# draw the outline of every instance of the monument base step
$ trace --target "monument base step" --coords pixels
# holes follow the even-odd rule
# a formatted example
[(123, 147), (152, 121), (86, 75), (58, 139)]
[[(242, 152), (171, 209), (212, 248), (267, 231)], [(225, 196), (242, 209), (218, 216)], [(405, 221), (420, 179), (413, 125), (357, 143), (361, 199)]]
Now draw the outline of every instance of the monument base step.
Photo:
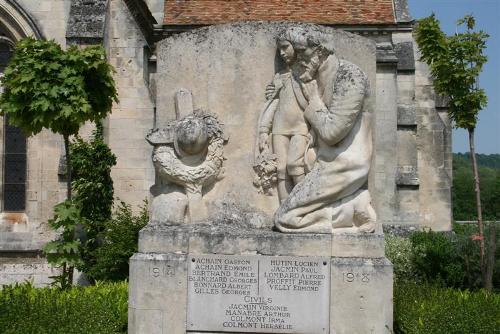
[(384, 247), (384, 237), (382, 233), (368, 233), (356, 234), (343, 232), (330, 234), (286, 233), (277, 232), (270, 229), (259, 229), (239, 224), (221, 223), (201, 223), (197, 224), (171, 225), (148, 225), (140, 232), (139, 245), (139, 253), (206, 254), (248, 255), (252, 254), (259, 255), (286, 256), (324, 256), (381, 258), (385, 256)]
[(325, 333), (338, 334), (391, 333), (393, 316), (392, 297), (393, 278), (392, 265), (384, 256), (383, 235), (373, 234), (332, 235), (320, 234), (285, 234), (271, 231), (250, 229), (224, 225), (197, 224), (165, 227), (148, 227), (140, 233), (140, 253), (135, 254), (130, 261), (129, 312), (129, 334), (238, 333)]

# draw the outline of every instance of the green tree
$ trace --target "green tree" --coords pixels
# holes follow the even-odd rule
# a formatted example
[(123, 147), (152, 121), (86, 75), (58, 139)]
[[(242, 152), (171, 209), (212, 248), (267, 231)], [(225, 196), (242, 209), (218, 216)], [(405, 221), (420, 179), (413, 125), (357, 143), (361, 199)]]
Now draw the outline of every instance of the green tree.
[(487, 58), (483, 53), (488, 35), (482, 31), (474, 31), (475, 20), (470, 14), (457, 21), (458, 26), (465, 25), (465, 31), (457, 33), (451, 36), (447, 36), (442, 32), (439, 21), (433, 15), (426, 18), (419, 20), (417, 28), (415, 29), (416, 39), (422, 55), (421, 59), (429, 65), (434, 81), (434, 86), (437, 93), (448, 96), (450, 100), (448, 112), (456, 127), (466, 129), (469, 136), (469, 142), (475, 185), (477, 216), (479, 232), (480, 250), (480, 259), (484, 283), (486, 281), (484, 230), (482, 217), (480, 187), (480, 182), (475, 153), (474, 140), (474, 133), (476, 126), (478, 114), (487, 104), (487, 98), (484, 90), (478, 87), (478, 77)]
[[(80, 126), (87, 121), (100, 122), (111, 110), (113, 101), (117, 101), (117, 94), (112, 74), (113, 70), (111, 65), (107, 63), (104, 49), (100, 46), (94, 46), (81, 49), (74, 46), (65, 51), (54, 41), (36, 40), (28, 37), (17, 44), (12, 58), (5, 71), (2, 83), (5, 91), (0, 98), (1, 115), (8, 115), (10, 124), (19, 127), (27, 136), (39, 133), (44, 127), (63, 136), (67, 163), (67, 200), (66, 205), (75, 205), (71, 201), (71, 157), (69, 147), (69, 137), (78, 133)], [(61, 243), (73, 244), (74, 233), (60, 239)], [(72, 281), (73, 265), (62, 267), (69, 272), (62, 274)], [(69, 226), (63, 224), (63, 229)], [(58, 248), (52, 247), (53, 252)]]
[(83, 265), (78, 267), (79, 270), (88, 274), (96, 262), (96, 257), (95, 252), (100, 243), (98, 238), (99, 234), (103, 232), (106, 222), (111, 219), (114, 192), (113, 185), (113, 181), (111, 177), (111, 169), (116, 163), (116, 158), (104, 141), (102, 130), (102, 126), (98, 125), (91, 138), (88, 142), (77, 136), (70, 146), (72, 158), (73, 179), (72, 186), (74, 192), (73, 196), (73, 200), (78, 203), (81, 210), (81, 215), (84, 219), (81, 252)]
[(69, 137), (78, 133), (80, 126), (87, 121), (97, 122), (104, 118), (110, 112), (113, 101), (117, 101), (117, 94), (112, 74), (113, 70), (111, 65), (107, 63), (104, 49), (100, 46), (94, 46), (81, 49), (75, 46), (71, 47), (66, 51), (54, 41), (35, 40), (29, 37), (20, 41), (16, 46), (14, 55), (7, 67), (2, 82), (4, 92), (0, 99), (1, 115), (9, 115), (9, 122), (13, 125), (19, 127), (27, 135), (35, 135), (45, 128), (62, 135), (64, 139), (68, 170), (67, 197), (71, 200), (71, 158), (69, 150)]
[[(477, 210), (475, 204), (474, 178), (471, 168), (471, 162), (469, 154), (455, 153), (453, 156), (453, 190), (452, 194), (453, 198), (453, 215), (455, 220), (473, 220), (477, 218)], [(500, 155), (491, 155), (477, 154), (478, 170), (481, 181), (481, 202), (482, 214), (484, 219), (494, 221), (499, 219), (500, 215), (500, 188)]]

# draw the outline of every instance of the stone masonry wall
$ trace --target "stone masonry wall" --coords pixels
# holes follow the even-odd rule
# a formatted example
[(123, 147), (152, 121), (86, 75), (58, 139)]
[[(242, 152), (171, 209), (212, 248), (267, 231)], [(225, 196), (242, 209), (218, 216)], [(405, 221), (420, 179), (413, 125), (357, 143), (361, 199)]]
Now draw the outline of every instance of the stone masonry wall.
[[(435, 231), (451, 230), (451, 186), (452, 182), (451, 167), (451, 125), (445, 113), (439, 113), (436, 107), (436, 99), (428, 66), (417, 60), (415, 74), (415, 96), (417, 112), (417, 124), (418, 132), (417, 136), (418, 160), (420, 184), (419, 200), (420, 204), (420, 215), (419, 224), (430, 227)], [(415, 59), (419, 59), (419, 52), (415, 49)]]
[[(65, 196), (64, 183), (60, 181), (57, 174), (60, 156), (63, 146), (61, 136), (54, 134), (44, 129), (40, 134), (27, 138), (27, 184), (26, 211), (27, 219), (24, 226), (16, 226), (18, 230), (25, 234), (11, 234), (12, 240), (2, 239), (1, 249), (9, 249), (9, 242), (15, 242), (15, 249), (24, 250), (40, 249), (43, 244), (52, 237), (53, 233), (48, 230), (45, 223), (52, 215), (54, 205), (61, 201)], [(53, 39), (65, 47), (65, 27), (69, 12), (70, 0), (46, 0), (42, 1), (20, 0), (18, 2), (32, 17), (46, 39)]]
[[(435, 104), (435, 95), (427, 66), (419, 61), (418, 51), (411, 31), (392, 32), (389, 41), (374, 36), (380, 50), (377, 69), (377, 103), (375, 137), (375, 156), (371, 180), (375, 188), (374, 200), (379, 221), (386, 225), (397, 225), (407, 229), (423, 226), (438, 230), (449, 230), (451, 226), (451, 128), (445, 109)], [(391, 64), (391, 54), (396, 58), (396, 62)]]
[(114, 106), (111, 114), (108, 118), (105, 127), (105, 135), (112, 151), (117, 157), (117, 164), (112, 171), (116, 197), (135, 207), (142, 204), (149, 194), (149, 187), (154, 184), (154, 173), (151, 158), (151, 147), (145, 140), (146, 133), (154, 126), (154, 106), (148, 85), (148, 49), (146, 41), (124, 2), (120, 0), (112, 0), (109, 4), (109, 17), (105, 43), (110, 63), (116, 68), (115, 79), (118, 91), (120, 102)]
[[(63, 150), (62, 137), (44, 129), (42, 132), (27, 139), (27, 171), (26, 208), (24, 214), (7, 215), (3, 212), (0, 224), (0, 284), (7, 284), (18, 281), (31, 280), (37, 286), (46, 284), (50, 282), (49, 276), (53, 276), (57, 273), (49, 266), (44, 258), (39, 257), (39, 251), (47, 241), (53, 239), (55, 233), (48, 228), (46, 223), (48, 219), (52, 217), (54, 205), (63, 200), (66, 194), (64, 181), (59, 179), (58, 172), (59, 161)], [(43, 35), (47, 39), (53, 39), (64, 47), (66, 43), (65, 30), (70, 8), (70, 0), (43, 0), (39, 1), (27, 0), (16, 1), (31, 17)], [(9, 252), (19, 252), (15, 257), (11, 257)], [(3, 133), (3, 117), (0, 125)], [(4, 143), (0, 142), (1, 147)]]
[(396, 189), (396, 201), (394, 223), (404, 225), (418, 225), (421, 204), (419, 199), (420, 187), (420, 173), (418, 162), (418, 156), (417, 139), (418, 133), (415, 100), (415, 78), (414, 43), (411, 32), (400, 32), (398, 33), (393, 33), (392, 39), (395, 51), (398, 58), (397, 75), (398, 96), (397, 103), (397, 168), (395, 177)]
[(376, 97), (376, 106), (374, 136), (375, 147), (374, 154), (374, 162), (371, 173), (375, 190), (372, 196), (377, 214), (377, 219), (382, 223), (392, 222), (394, 214), (393, 209), (395, 205), (395, 180), (397, 149), (396, 125), (397, 99), (396, 68), (394, 63), (382, 63), (378, 62), (377, 66)]

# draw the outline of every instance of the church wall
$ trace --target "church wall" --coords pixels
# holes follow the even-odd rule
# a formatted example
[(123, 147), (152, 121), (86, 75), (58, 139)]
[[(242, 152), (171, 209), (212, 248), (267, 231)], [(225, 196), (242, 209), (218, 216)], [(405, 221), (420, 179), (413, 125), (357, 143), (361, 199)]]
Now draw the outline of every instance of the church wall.
[(411, 32), (398, 32), (392, 34), (392, 42), (398, 59), (397, 74), (398, 97), (397, 124), (396, 132), (397, 134), (397, 166), (395, 178), (396, 188), (396, 197), (395, 214), (393, 223), (405, 226), (415, 226), (419, 224), (420, 200), (419, 202), (420, 184), (418, 164), (417, 141), (418, 132), (416, 119), (415, 96), (415, 65), (413, 53), (414, 44)]
[(147, 133), (154, 125), (154, 107), (148, 82), (149, 78), (148, 68), (149, 50), (145, 39), (124, 2), (120, 0), (114, 0), (109, 3), (109, 17), (106, 35), (105, 44), (108, 54), (109, 62), (116, 68), (115, 79), (120, 102), (114, 105), (111, 114), (105, 122), (105, 136), (112, 151), (117, 157), (117, 165), (112, 169), (115, 191), (115, 197), (135, 207), (142, 204), (143, 200), (148, 198), (149, 187), (154, 184), (154, 173), (151, 158), (151, 146), (144, 140)]
[(64, 47), (66, 44), (66, 25), (68, 20), (71, 2), (71, 0), (16, 0), (33, 18), (46, 39), (53, 39)]
[[(377, 62), (377, 95), (376, 126), (374, 130), (375, 154), (370, 181), (374, 186), (375, 192), (373, 197), (379, 221), (385, 225), (405, 230), (417, 228), (423, 226), (438, 230), (451, 230), (451, 168), (452, 164), (451, 141), (451, 125), (446, 114), (446, 105), (434, 95), (428, 67), (419, 61), (419, 54), (411, 30), (394, 31), (388, 34), (372, 33), (371, 38), (376, 41), (379, 52)], [(397, 59), (391, 64), (391, 55)]]
[[(451, 186), (452, 182), (451, 167), (451, 124), (446, 116), (439, 113), (436, 108), (436, 100), (428, 66), (420, 61), (416, 61), (415, 84), (415, 94), (417, 110), (417, 120), (418, 134), (417, 138), (420, 191), (419, 196), (420, 208), (419, 224), (439, 231), (451, 229)], [(417, 50), (415, 59), (419, 58)]]
[(374, 180), (374, 186), (375, 190), (372, 196), (377, 214), (377, 219), (383, 223), (392, 223), (394, 214), (395, 198), (395, 182), (397, 147), (396, 125), (397, 105), (397, 95), (396, 68), (395, 63), (379, 63), (377, 65), (376, 96), (376, 105), (374, 135), (375, 148), (374, 153), (374, 162), (371, 173)]
[[(58, 177), (58, 170), (63, 144), (62, 137), (47, 130), (43, 131), (37, 135), (27, 138), (27, 161), (26, 208), (24, 214), (10, 215), (4, 212), (1, 214), (0, 225), (1, 230), (0, 245), (0, 284), (7, 284), (14, 281), (22, 281), (26, 279), (32, 279), (36, 285), (42, 285), (50, 282), (49, 276), (54, 275), (54, 271), (47, 264), (45, 259), (39, 257), (40, 251), (45, 243), (54, 238), (55, 233), (48, 228), (46, 222), (53, 214), (53, 206), (65, 198), (65, 182)], [(45, 39), (52, 39), (64, 46), (65, 44), (66, 24), (69, 14), (70, 0), (45, 0), (41, 1), (23, 0), (17, 0), (18, 4), (30, 15)], [(12, 252), (16, 253), (14, 258), (10, 257)], [(0, 146), (4, 145), (2, 136)], [(1, 126), (3, 130), (3, 118)]]

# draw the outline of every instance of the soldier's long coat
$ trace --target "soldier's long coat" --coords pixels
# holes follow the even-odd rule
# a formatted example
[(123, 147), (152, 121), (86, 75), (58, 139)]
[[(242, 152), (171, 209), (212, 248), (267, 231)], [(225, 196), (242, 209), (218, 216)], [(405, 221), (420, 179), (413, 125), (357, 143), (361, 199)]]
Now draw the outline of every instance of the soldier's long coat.
[(317, 139), (317, 159), (304, 181), (295, 186), (289, 196), (281, 205), (275, 215), (276, 228), (284, 232), (331, 233), (333, 221), (332, 212), (360, 190), (366, 186), (372, 154), (371, 114), (363, 107), (368, 93), (368, 81), (364, 72), (356, 65), (330, 55), (318, 70), (317, 80), (321, 101), (306, 101), (298, 83), (294, 87), (297, 99), (304, 110), (306, 118)]

